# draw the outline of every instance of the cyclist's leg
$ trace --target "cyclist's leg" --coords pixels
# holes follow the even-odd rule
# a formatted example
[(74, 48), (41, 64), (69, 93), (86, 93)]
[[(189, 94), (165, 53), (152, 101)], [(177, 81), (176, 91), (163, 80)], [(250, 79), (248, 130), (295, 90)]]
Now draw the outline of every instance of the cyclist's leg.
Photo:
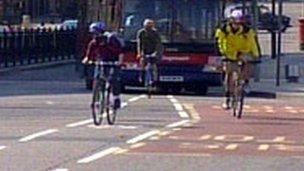
[(236, 62), (227, 62), (225, 68), (225, 100), (223, 104), (223, 108), (228, 109), (232, 106), (230, 106), (231, 96), (234, 91), (234, 87), (233, 72), (238, 71), (238, 66)]
[(121, 90), (121, 83), (120, 72), (120, 68), (118, 67), (113, 68), (114, 70), (111, 81), (112, 81), (113, 94), (114, 106), (117, 110), (118, 107), (119, 109), (121, 105), (121, 100), (120, 96)]
[(225, 94), (225, 98), (224, 102), (222, 106), (225, 109), (229, 109), (230, 107), (230, 98), (231, 92), (230, 94), (231, 90), (230, 92), (231, 87), (230, 89), (231, 85), (230, 87), (231, 83), (230, 85), (231, 79), (231, 69), (229, 61), (228, 63), (227, 61), (224, 65), (225, 78), (224, 78)]
[(153, 60), (153, 67), (152, 65), (153, 71), (153, 79), (156, 83), (158, 80), (158, 61), (156, 58), (154, 62)]
[(138, 78), (140, 83), (142, 83), (144, 81), (144, 77), (145, 73), (146, 63), (144, 58), (143, 56), (140, 60), (139, 65), (140, 63), (140, 69), (141, 67), (139, 74), (139, 78)]

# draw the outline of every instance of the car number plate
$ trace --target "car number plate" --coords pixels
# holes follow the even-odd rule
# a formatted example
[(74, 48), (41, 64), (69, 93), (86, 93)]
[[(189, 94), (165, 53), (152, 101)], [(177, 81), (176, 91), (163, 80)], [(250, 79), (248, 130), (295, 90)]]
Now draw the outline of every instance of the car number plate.
[(159, 78), (161, 82), (183, 82), (184, 81), (184, 77), (182, 76), (160, 76), (160, 78)]

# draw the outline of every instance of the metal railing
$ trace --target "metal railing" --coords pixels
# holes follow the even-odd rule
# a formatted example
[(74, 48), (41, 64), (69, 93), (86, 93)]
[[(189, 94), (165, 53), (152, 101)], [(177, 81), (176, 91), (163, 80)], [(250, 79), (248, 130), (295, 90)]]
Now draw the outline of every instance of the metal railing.
[(40, 29), (37, 29), (20, 29), (13, 31), (6, 31), (0, 32), (0, 68), (5, 68), (26, 65), (41, 63), (56, 61), (72, 59), (75, 57), (76, 50), (77, 34), (77, 29), (48, 29), (44, 28)]

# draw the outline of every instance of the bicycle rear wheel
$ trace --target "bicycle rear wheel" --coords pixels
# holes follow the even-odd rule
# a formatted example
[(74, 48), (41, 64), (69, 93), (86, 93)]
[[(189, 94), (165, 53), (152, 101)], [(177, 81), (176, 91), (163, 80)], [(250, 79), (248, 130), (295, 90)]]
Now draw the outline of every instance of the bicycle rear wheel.
[(111, 87), (107, 89), (106, 100), (106, 110), (108, 123), (109, 125), (113, 125), (115, 122), (117, 113), (117, 109), (115, 108), (114, 104), (111, 104), (110, 96), (112, 92), (112, 88)]
[(94, 124), (98, 126), (99, 125), (101, 125), (103, 119), (104, 103), (104, 91), (102, 91), (102, 87), (100, 83), (96, 83), (98, 84), (93, 88), (93, 101), (91, 105), (92, 114), (93, 118)]

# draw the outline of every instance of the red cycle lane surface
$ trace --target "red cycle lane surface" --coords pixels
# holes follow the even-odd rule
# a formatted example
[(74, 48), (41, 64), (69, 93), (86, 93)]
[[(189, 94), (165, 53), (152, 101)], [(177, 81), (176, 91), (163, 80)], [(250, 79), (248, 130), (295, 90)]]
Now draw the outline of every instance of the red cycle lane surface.
[[(222, 110), (217, 103), (209, 103), (196, 102), (192, 105), (194, 110), (188, 110), (189, 115), (194, 112), (198, 113), (201, 119), (196, 123), (181, 128), (181, 130), (176, 130), (172, 133), (164, 136), (160, 136), (158, 140), (151, 140), (147, 141), (145, 146), (131, 150), (130, 153), (150, 153), (161, 154), (184, 155), (254, 155), (277, 156), (297, 156), (304, 157), (304, 106), (299, 105), (295, 106), (280, 105), (275, 103), (266, 105), (258, 101), (254, 102), (250, 102), (250, 106), (245, 106), (245, 114), (243, 118), (239, 120), (231, 116), (230, 112)], [(184, 106), (189, 105), (189, 103), (184, 103)]]

